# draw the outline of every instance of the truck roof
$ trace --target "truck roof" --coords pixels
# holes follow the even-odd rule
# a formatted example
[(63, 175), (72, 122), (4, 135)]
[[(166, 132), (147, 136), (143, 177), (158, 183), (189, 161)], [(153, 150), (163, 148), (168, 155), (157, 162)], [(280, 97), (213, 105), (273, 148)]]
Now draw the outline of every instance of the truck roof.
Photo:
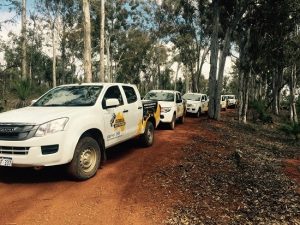
[(104, 83), (96, 82), (98, 83), (94, 82), (96, 83), (77, 83), (71, 84), (59, 85), (62, 86), (101, 86), (99, 85), (103, 86), (118, 85), (124, 85), (131, 86), (135, 86), (134, 84), (118, 83)]
[(152, 90), (149, 92), (160, 92), (173, 93), (181, 93), (179, 91), (169, 90)]

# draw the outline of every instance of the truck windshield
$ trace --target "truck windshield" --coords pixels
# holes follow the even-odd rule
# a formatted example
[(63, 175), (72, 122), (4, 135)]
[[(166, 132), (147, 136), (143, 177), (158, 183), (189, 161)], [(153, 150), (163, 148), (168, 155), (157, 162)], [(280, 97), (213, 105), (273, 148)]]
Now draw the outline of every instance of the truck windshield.
[(94, 105), (103, 87), (104, 86), (91, 86), (84, 85), (80, 86), (63, 86), (55, 88), (51, 90), (43, 96), (36, 102), (31, 106), (42, 106), (46, 107), (55, 106), (90, 106)]
[(185, 100), (200, 101), (201, 99), (202, 98), (198, 95), (192, 94), (184, 94), (183, 97), (184, 101)]
[(174, 101), (174, 93), (164, 92), (150, 92), (146, 94), (144, 98), (145, 100), (149, 100), (166, 101), (172, 101), (170, 102)]

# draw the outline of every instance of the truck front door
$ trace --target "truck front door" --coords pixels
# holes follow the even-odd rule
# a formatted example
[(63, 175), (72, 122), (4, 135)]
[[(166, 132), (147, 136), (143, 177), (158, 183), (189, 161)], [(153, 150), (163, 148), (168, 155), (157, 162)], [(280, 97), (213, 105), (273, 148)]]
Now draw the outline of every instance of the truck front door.
[[(102, 100), (102, 106), (104, 113), (104, 119), (105, 129), (106, 133), (104, 138), (106, 143), (106, 146), (110, 146), (118, 143), (126, 139), (126, 130), (127, 122), (124, 116), (125, 111), (126, 111), (122, 94), (118, 85), (114, 85), (116, 86), (112, 86), (107, 89)], [(120, 104), (117, 106), (109, 108), (106, 107), (106, 100), (109, 99), (118, 99)]]
[(176, 95), (176, 105), (177, 111), (176, 109), (177, 113), (176, 112), (177, 116), (177, 117), (181, 117), (184, 113), (184, 110), (183, 101), (180, 94), (178, 92)]

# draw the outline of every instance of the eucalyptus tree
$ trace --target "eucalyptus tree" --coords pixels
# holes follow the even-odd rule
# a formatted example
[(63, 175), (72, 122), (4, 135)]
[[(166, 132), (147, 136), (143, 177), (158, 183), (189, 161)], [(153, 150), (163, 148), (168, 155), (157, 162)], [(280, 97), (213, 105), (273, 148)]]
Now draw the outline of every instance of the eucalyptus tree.
[[(225, 68), (226, 59), (229, 54), (232, 40), (232, 36), (238, 25), (243, 17), (247, 16), (249, 9), (256, 1), (254, 0), (243, 0), (227, 1), (213, 0), (211, 5), (212, 11), (212, 17), (213, 25), (210, 50), (211, 48), (211, 54), (210, 61), (211, 65), (209, 83), (209, 94), (210, 98), (209, 111), (209, 117), (218, 120), (220, 117), (220, 96), (222, 91), (223, 85), (224, 68)], [(219, 63), (218, 60), (218, 55), (219, 57)]]
[(260, 0), (248, 7), (247, 12), (240, 21), (235, 38), (236, 42), (239, 47), (240, 58), (239, 59), (239, 78), (240, 102), (239, 117), (241, 121), (246, 122), (247, 106), (248, 98), (252, 101), (259, 101), (264, 100), (267, 108), (272, 106), (272, 112), (279, 115), (279, 107), (280, 93), (285, 84), (289, 82), (289, 77), (285, 77), (288, 71), (292, 71), (293, 62), (297, 61), (296, 54), (300, 51), (295, 48), (290, 49), (293, 37), (295, 39), (294, 31), (296, 26), (299, 21), (299, 3), (292, 0), (275, 2), (266, 0)]
[[(183, 64), (188, 70), (191, 75), (191, 87), (192, 91), (199, 91), (200, 82), (200, 78), (205, 60), (208, 54), (209, 35), (208, 34), (209, 25), (208, 20), (208, 1), (178, 1), (180, 0), (172, 1), (166, 0), (162, 2), (162, 6), (158, 13), (157, 19), (159, 20), (162, 27), (162, 31), (167, 39), (168, 37), (175, 45), (179, 52), (179, 54)], [(189, 80), (187, 75), (186, 78), (186, 86), (189, 87)]]
[(89, 0), (82, 0), (83, 21), (83, 25), (84, 35), (83, 39), (84, 39), (84, 59), (83, 65), (84, 63), (84, 69), (85, 81), (88, 82), (92, 82), (92, 73), (91, 56), (92, 52), (91, 47), (91, 29), (90, 10), (90, 4)]
[(22, 79), (26, 79), (28, 75), (27, 74), (27, 60), (26, 53), (27, 49), (26, 36), (26, 0), (22, 0), (22, 10), (21, 25), (22, 45), (22, 70), (21, 68), (22, 74)]

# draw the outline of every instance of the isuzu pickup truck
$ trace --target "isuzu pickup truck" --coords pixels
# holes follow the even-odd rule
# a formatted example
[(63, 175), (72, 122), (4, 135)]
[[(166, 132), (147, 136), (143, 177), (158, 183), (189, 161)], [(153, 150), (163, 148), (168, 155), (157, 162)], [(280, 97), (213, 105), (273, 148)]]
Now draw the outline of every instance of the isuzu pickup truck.
[(187, 105), (187, 113), (195, 114), (198, 118), (199, 118), (201, 114), (208, 112), (208, 99), (206, 94), (196, 93), (185, 93), (182, 98), (186, 101)]
[(142, 101), (136, 86), (127, 84), (97, 83), (94, 84), (79, 84), (59, 86), (48, 91), (35, 102), (31, 106), (6, 112), (0, 114), (0, 166), (31, 167), (41, 168), (40, 167), (66, 164), (68, 172), (75, 178), (79, 180), (86, 180), (95, 175), (101, 163), (106, 158), (105, 149), (140, 135), (140, 142), (145, 146), (152, 145), (154, 138), (154, 129), (158, 126), (160, 119), (160, 107), (156, 101)]
[(186, 108), (185, 103), (182, 98), (181, 93), (177, 91), (167, 90), (152, 90), (145, 95), (144, 99), (149, 100), (153, 100), (158, 101), (160, 106), (161, 106), (161, 110), (160, 121), (163, 123), (168, 123), (170, 128), (170, 129), (174, 130), (176, 121), (177, 119), (180, 123), (184, 123), (185, 116), (186, 112)]

